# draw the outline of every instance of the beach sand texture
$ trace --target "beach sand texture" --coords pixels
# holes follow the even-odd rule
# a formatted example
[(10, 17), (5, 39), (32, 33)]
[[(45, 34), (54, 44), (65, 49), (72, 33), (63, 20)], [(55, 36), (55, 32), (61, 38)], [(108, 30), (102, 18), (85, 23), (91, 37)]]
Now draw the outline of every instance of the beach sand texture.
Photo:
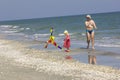
[(81, 63), (72, 59), (69, 60), (65, 59), (65, 57), (66, 55), (59, 51), (51, 51), (39, 50), (31, 49), (27, 47), (28, 45), (16, 41), (6, 40), (2, 40), (1, 38), (0, 43), (0, 80), (120, 80), (120, 70), (105, 66), (96, 65), (92, 65), (83, 63)]

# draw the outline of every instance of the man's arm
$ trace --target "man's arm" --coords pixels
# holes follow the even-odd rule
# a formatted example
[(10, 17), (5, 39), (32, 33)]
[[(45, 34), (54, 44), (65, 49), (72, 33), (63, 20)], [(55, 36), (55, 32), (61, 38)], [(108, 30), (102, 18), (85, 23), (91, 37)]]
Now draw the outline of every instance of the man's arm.
[(93, 26), (96, 30), (97, 28), (95, 22), (92, 20), (93, 24)]

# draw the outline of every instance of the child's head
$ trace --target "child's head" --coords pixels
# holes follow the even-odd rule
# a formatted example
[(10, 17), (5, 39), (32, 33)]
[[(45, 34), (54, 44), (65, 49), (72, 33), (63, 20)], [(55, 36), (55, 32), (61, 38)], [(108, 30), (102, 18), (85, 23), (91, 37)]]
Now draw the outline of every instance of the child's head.
[(50, 30), (51, 33), (53, 33), (53, 27), (51, 27)]
[(65, 30), (64, 33), (65, 35), (69, 34), (67, 30)]

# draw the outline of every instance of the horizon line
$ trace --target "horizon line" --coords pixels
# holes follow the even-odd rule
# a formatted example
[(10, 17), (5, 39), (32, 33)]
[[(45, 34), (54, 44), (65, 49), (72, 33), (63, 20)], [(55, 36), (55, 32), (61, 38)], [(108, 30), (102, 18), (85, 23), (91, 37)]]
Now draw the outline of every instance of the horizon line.
[(85, 13), (81, 14), (69, 15), (65, 15), (61, 16), (63, 15), (59, 16), (49, 16), (47, 17), (48, 16), (44, 17), (36, 18), (38, 17), (34, 18), (36, 17), (30, 18), (21, 19), (17, 19), (11, 20), (13, 19), (9, 20), (1, 20), (0, 22), (8, 22), (17, 21), (26, 20), (39, 19), (52, 18), (58, 18), (56, 17), (60, 18), (58, 17), (63, 17), (76, 16), (89, 14), (91, 15), (98, 14), (111, 13), (113, 13), (120, 12), (120, 11), (112, 11), (110, 12), (104, 12), (92, 13)]

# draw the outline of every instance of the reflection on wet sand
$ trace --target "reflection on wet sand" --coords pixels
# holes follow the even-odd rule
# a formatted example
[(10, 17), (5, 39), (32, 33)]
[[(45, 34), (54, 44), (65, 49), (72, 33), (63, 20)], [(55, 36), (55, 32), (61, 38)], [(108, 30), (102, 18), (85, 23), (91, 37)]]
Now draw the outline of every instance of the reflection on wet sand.
[(88, 63), (91, 64), (96, 64), (97, 63), (96, 58), (95, 52), (96, 51), (92, 50), (88, 52)]
[(72, 57), (70, 56), (66, 56), (65, 59), (72, 59)]

